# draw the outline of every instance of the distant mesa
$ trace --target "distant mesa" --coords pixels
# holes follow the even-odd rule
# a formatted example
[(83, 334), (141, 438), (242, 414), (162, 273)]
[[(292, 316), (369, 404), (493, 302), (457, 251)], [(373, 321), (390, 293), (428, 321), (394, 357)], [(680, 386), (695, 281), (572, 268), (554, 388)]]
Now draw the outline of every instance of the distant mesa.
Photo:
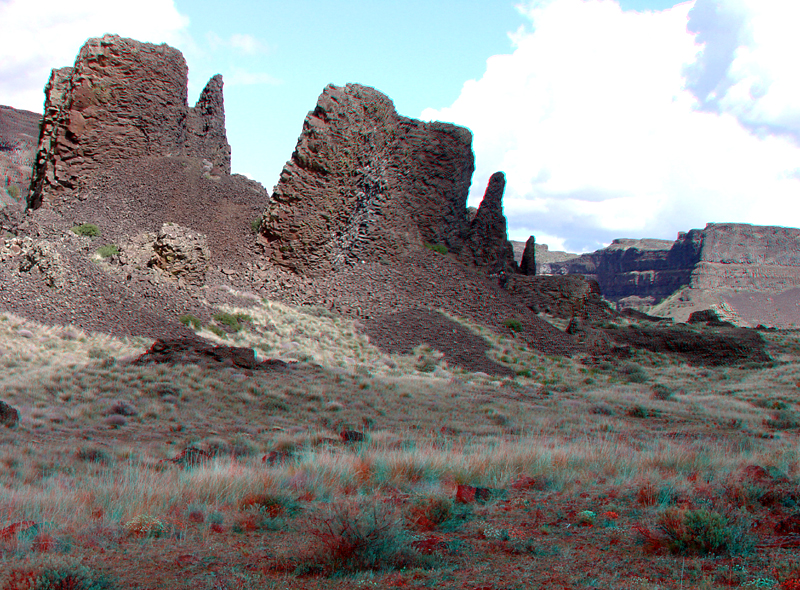
[(616, 239), (608, 247), (586, 254), (551, 253), (536, 246), (536, 273), (542, 275), (582, 275), (597, 282), (604, 297), (622, 307), (643, 307), (661, 304), (653, 313), (660, 314), (666, 313), (684, 322), (693, 311), (711, 305), (742, 323), (773, 325), (800, 324), (800, 308), (789, 301), (791, 291), (800, 288), (800, 229), (735, 223), (708, 223), (705, 228), (680, 233), (675, 241)]
[(221, 75), (213, 76), (193, 109), (187, 103), (187, 65), (180, 51), (166, 45), (154, 45), (107, 34), (103, 38), (90, 39), (81, 49), (73, 67), (53, 70), (45, 90), (46, 99), (31, 192), (28, 199), (28, 208), (35, 209), (84, 187), (95, 173), (137, 158), (160, 156), (184, 156), (208, 159), (218, 173), (230, 174), (230, 147), (226, 138)]

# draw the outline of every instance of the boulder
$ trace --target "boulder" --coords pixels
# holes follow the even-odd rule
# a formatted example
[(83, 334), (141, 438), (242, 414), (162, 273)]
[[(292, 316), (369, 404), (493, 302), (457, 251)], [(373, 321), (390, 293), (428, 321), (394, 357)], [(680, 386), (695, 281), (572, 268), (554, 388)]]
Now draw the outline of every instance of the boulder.
[(154, 255), (148, 264), (152, 267), (160, 268), (172, 277), (182, 279), (188, 284), (199, 286), (204, 285), (210, 255), (205, 236), (188, 228), (171, 223), (164, 223), (161, 228), (153, 245)]
[(20, 272), (24, 272), (29, 273), (35, 269), (39, 271), (44, 278), (48, 286), (52, 288), (59, 288), (63, 287), (66, 279), (66, 270), (61, 256), (54, 245), (47, 241), (38, 241), (33, 243), (24, 253), (20, 262), (19, 267)]
[(53, 70), (45, 90), (45, 107), (28, 204), (28, 208), (35, 209), (81, 190), (97, 172), (134, 159), (157, 156), (185, 156), (209, 159), (221, 172), (230, 173), (230, 149), (225, 133), (221, 76), (214, 76), (203, 92), (195, 108), (187, 105), (187, 66), (181, 52), (169, 46), (144, 43), (108, 34), (101, 38), (89, 39), (81, 49), (73, 67)]
[(261, 223), (260, 232), (266, 256), (275, 263), (298, 273), (321, 275), (332, 269), (367, 261), (392, 263), (425, 243), (444, 246), (451, 252), (460, 253), (469, 229), (466, 202), (471, 177), (474, 167), (470, 132), (464, 128), (439, 122), (427, 123), (398, 115), (390, 99), (375, 89), (355, 84), (343, 87), (329, 86), (325, 88), (314, 110), (307, 116), (294, 153), (284, 168)]
[(19, 411), (15, 408), (3, 401), (0, 401), (0, 424), (8, 428), (13, 428), (18, 425), (20, 417)]

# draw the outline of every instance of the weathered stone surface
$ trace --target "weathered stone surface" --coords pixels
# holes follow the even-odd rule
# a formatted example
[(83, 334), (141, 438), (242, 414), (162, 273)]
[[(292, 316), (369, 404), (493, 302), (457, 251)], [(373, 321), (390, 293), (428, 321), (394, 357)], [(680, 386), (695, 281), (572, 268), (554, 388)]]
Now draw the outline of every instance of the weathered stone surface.
[(479, 208), (470, 225), (469, 234), (461, 254), (461, 258), (476, 266), (488, 269), (494, 273), (503, 272), (507, 273), (516, 272), (517, 268), (512, 247), (508, 240), (507, 231), (507, 221), (503, 213), (502, 198), (505, 186), (505, 176), (503, 172), (496, 172), (491, 177)]
[(323, 273), (331, 269), (364, 261), (393, 261), (425, 242), (443, 245), (456, 254), (461, 252), (468, 229), (466, 199), (474, 166), (471, 145), (471, 134), (467, 129), (443, 123), (428, 123), (399, 116), (389, 98), (372, 88), (349, 83), (346, 87), (327, 86), (321, 95), (314, 111), (308, 115), (292, 158), (285, 166), (264, 216), (261, 229), (266, 255), (275, 263), (301, 273)]
[(84, 187), (95, 172), (133, 159), (151, 156), (187, 156), (210, 159), (225, 173), (230, 173), (230, 147), (225, 136), (221, 77), (215, 76), (203, 92), (195, 108), (189, 108), (187, 102), (187, 67), (181, 52), (166, 45), (155, 45), (111, 35), (90, 39), (81, 49), (73, 67), (53, 70), (45, 91), (45, 109), (28, 206), (33, 209)]
[(173, 277), (182, 279), (188, 284), (200, 286), (204, 284), (210, 258), (210, 254), (205, 236), (188, 228), (171, 223), (164, 223), (161, 228), (152, 246), (154, 254), (148, 265), (161, 269)]
[(525, 245), (519, 266), (519, 270), (521, 274), (531, 276), (536, 275), (536, 249), (535, 238), (534, 236), (530, 236)]

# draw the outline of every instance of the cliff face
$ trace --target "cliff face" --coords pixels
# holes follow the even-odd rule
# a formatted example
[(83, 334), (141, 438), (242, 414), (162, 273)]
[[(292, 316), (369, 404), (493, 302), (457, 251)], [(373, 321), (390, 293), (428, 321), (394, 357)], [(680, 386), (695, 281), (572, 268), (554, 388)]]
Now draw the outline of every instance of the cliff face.
[(0, 207), (3, 204), (18, 207), (23, 203), (31, 180), (32, 164), (39, 133), (40, 114), (28, 111), (15, 109), (7, 106), (0, 105)]
[(690, 286), (699, 289), (716, 289), (725, 288), (760, 291), (783, 291), (800, 285), (800, 229), (769, 226), (753, 226), (745, 224), (708, 224), (702, 234), (699, 260), (691, 275)]
[(185, 156), (209, 159), (219, 172), (230, 174), (230, 149), (225, 133), (221, 76), (214, 76), (203, 92), (195, 108), (187, 107), (187, 66), (181, 52), (166, 45), (153, 45), (106, 34), (103, 38), (89, 40), (81, 49), (73, 67), (53, 70), (45, 91), (45, 109), (28, 206), (33, 209), (79, 190), (98, 172), (125, 161), (148, 156)]
[(561, 262), (556, 261), (543, 264), (538, 272), (545, 274), (581, 274), (597, 281), (604, 296), (609, 299), (616, 300), (629, 296), (648, 297), (658, 300), (673, 292), (687, 281), (690, 273), (689, 269), (674, 265), (673, 262), (683, 262), (683, 250), (670, 256), (676, 243), (663, 240), (640, 240), (618, 239), (606, 248)]
[(443, 123), (427, 123), (397, 115), (390, 99), (375, 89), (355, 84), (343, 87), (327, 86), (319, 99), (316, 107), (307, 117), (291, 160), (285, 166), (262, 221), (261, 232), (267, 256), (274, 262), (297, 272), (317, 273), (363, 261), (391, 261), (408, 250), (427, 243), (447, 246), (449, 252), (460, 253), (469, 232), (466, 199), (474, 166), (470, 133), (467, 129)]

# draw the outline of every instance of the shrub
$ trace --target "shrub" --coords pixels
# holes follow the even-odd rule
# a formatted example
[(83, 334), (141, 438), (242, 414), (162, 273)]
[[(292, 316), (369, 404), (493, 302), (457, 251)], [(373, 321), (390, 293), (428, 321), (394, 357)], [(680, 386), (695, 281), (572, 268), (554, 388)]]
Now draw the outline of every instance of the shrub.
[(449, 251), (445, 245), (441, 244), (432, 244), (427, 242), (423, 244), (428, 249), (442, 255), (446, 255)]
[(73, 566), (47, 566), (37, 573), (31, 572), (19, 577), (20, 582), (24, 577), (26, 583), (13, 586), (30, 590), (109, 590), (119, 587), (112, 578), (81, 565)]
[(782, 410), (775, 412), (763, 423), (768, 427), (777, 430), (783, 430), (794, 429), (800, 427), (800, 416), (789, 410)]
[(667, 535), (666, 546), (673, 554), (692, 555), (701, 555), (731, 553), (742, 553), (749, 545), (749, 541), (746, 523), (732, 522), (720, 513), (704, 509), (692, 510), (670, 509), (659, 515), (658, 526)]
[(517, 319), (506, 319), (503, 323), (508, 329), (515, 333), (522, 333), (522, 326), (521, 322)]
[(643, 383), (649, 380), (649, 377), (645, 369), (639, 365), (634, 363), (626, 363), (619, 367), (618, 372), (624, 379), (631, 383)]
[(72, 232), (80, 236), (89, 237), (96, 237), (100, 235), (100, 231), (97, 225), (86, 223), (70, 228)]
[(260, 229), (262, 221), (262, 217), (260, 217), (253, 219), (250, 223), (250, 227), (253, 233), (258, 233)]
[(192, 327), (193, 329), (198, 330), (202, 327), (202, 323), (200, 319), (195, 316), (191, 314), (187, 314), (180, 316), (179, 321), (188, 327)]
[(449, 520), (454, 516), (454, 503), (450, 498), (441, 496), (435, 496), (431, 497), (423, 497), (416, 500), (408, 510), (407, 520), (416, 527), (422, 530), (431, 530), (443, 524)]
[(19, 199), (21, 191), (19, 187), (16, 185), (9, 185), (6, 190), (8, 194), (11, 198), (15, 200)]
[(225, 312), (219, 312), (213, 315), (213, 319), (219, 323), (237, 332), (243, 329), (241, 322), (247, 321), (251, 321), (251, 317), (245, 314), (232, 314)]
[(673, 388), (663, 384), (657, 383), (652, 386), (652, 398), (657, 400), (664, 401), (671, 399), (674, 393), (674, 389)]
[(96, 250), (96, 254), (103, 258), (109, 258), (115, 255), (119, 254), (120, 251), (118, 246), (111, 244), (102, 246)]
[(422, 555), (413, 545), (414, 538), (402, 525), (397, 509), (388, 505), (364, 500), (340, 502), (331, 505), (311, 520), (312, 528), (307, 532), (315, 540), (297, 569), (298, 573), (315, 572), (326, 574), (346, 574), (361, 571), (397, 569), (430, 566), (434, 564), (434, 557)]
[(149, 515), (138, 515), (128, 522), (124, 523), (123, 528), (127, 531), (129, 535), (151, 537), (159, 537), (164, 533), (166, 528), (163, 522), (159, 519)]

